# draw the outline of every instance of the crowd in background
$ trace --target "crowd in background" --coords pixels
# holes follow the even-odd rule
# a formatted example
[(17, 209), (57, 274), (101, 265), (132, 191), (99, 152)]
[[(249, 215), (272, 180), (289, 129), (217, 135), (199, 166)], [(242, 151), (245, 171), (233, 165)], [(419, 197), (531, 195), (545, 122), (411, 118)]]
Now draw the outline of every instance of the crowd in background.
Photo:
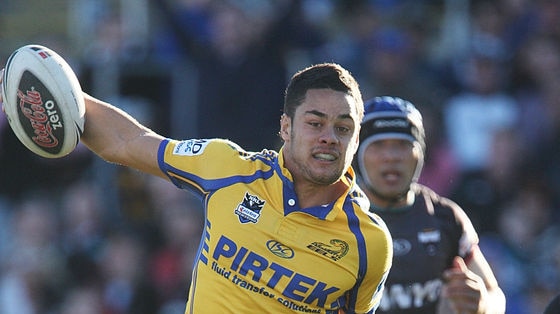
[[(95, 1), (68, 1), (69, 37), (22, 38), (22, 45), (33, 41), (50, 47), (68, 59), (79, 77), (84, 90), (123, 108), (161, 134), (175, 138), (228, 137), (249, 150), (279, 147), (278, 129), (285, 85), (293, 71), (316, 62), (334, 61), (349, 69), (360, 82), (364, 99), (381, 95), (397, 96), (413, 102), (424, 115), (427, 137), (426, 161), (421, 181), (461, 205), (472, 219), (481, 239), (481, 245), (507, 297), (507, 314), (540, 314), (548, 301), (560, 291), (560, 91), (560, 0), (211, 0)], [(80, 144), (71, 155), (55, 160), (40, 158), (27, 151), (11, 132), (4, 116), (0, 116), (0, 314), (60, 313), (69, 314), (182, 313), (203, 219), (200, 201), (163, 180), (103, 162)], [(0, 56), (3, 65), (7, 54)]]

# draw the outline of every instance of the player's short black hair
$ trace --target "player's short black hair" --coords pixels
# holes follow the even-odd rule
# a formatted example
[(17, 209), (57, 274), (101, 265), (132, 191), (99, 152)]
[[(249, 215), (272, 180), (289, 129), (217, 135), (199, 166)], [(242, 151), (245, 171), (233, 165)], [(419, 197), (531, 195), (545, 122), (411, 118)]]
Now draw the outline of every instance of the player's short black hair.
[(358, 83), (349, 71), (338, 64), (334, 63), (322, 63), (311, 66), (299, 71), (293, 75), (285, 91), (284, 104), (284, 112), (288, 117), (293, 118), (297, 107), (304, 101), (306, 94), (309, 89), (321, 89), (326, 88), (346, 93), (352, 96), (356, 101), (358, 114), (360, 121), (363, 116), (363, 101)]

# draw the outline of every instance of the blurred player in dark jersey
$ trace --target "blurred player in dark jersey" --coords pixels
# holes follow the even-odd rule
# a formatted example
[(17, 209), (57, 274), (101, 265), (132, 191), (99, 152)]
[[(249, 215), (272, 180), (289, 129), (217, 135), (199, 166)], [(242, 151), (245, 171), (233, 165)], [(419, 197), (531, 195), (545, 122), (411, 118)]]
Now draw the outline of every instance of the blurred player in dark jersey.
[(387, 280), (383, 297), (377, 313), (505, 313), (505, 297), (486, 259), (478, 246), (478, 236), (465, 212), (454, 202), (437, 194), (429, 188), (417, 183), (424, 162), (425, 137), (421, 114), (411, 103), (400, 98), (378, 97), (365, 102), (365, 113), (360, 134), (360, 146), (355, 157), (355, 167), (360, 175), (360, 183), (371, 203), (370, 211), (376, 213), (384, 219), (393, 237), (394, 254), (393, 265)]

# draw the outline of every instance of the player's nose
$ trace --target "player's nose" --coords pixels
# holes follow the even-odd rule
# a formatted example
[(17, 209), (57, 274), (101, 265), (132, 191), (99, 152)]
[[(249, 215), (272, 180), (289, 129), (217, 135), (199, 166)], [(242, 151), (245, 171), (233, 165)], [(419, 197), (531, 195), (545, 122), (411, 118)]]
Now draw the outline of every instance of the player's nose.
[(335, 144), (339, 142), (339, 139), (336, 133), (336, 132), (335, 128), (331, 127), (327, 127), (323, 129), (323, 130), (320, 137), (320, 141), (323, 143), (330, 144)]

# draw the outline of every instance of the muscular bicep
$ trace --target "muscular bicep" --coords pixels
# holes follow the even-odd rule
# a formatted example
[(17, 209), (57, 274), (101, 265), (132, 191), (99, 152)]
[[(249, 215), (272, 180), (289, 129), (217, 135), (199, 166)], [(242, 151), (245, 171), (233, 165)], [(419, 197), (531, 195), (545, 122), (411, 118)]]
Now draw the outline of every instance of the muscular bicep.
[(132, 117), (125, 112), (109, 104), (98, 100), (85, 94), (86, 106), (85, 129), (82, 135), (81, 140), (87, 147), (106, 161), (119, 164), (161, 177), (165, 177), (163, 173), (159, 169), (157, 157), (158, 149), (163, 137), (155, 133)]

